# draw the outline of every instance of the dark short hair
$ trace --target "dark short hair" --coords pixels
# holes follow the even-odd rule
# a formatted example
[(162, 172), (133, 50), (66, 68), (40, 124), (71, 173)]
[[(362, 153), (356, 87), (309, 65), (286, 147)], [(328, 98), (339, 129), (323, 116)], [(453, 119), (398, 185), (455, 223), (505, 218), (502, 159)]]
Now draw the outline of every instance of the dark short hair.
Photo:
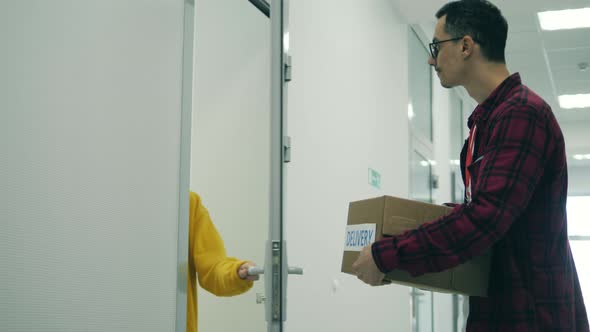
[(485, 0), (460, 0), (447, 3), (435, 14), (436, 18), (439, 19), (446, 15), (445, 31), (454, 38), (469, 35), (479, 44), (483, 55), (489, 61), (494, 62), (505, 63), (505, 49), (508, 30), (508, 25), (500, 10), (496, 6)]

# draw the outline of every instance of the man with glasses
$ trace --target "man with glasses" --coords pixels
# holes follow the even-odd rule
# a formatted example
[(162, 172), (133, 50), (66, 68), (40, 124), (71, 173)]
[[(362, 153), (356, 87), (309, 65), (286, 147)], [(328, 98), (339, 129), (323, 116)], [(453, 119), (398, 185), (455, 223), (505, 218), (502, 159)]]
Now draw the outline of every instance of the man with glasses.
[(443, 87), (463, 86), (478, 103), (467, 122), (470, 132), (461, 154), (461, 165), (465, 187), (465, 202), (455, 206), (450, 214), (400, 235), (378, 241), (364, 249), (353, 266), (359, 279), (372, 285), (380, 285), (385, 273), (397, 269), (406, 270), (414, 276), (449, 269), (493, 249), (488, 297), (469, 297), (470, 310), (467, 325), (467, 331), (589, 331), (588, 320), (567, 236), (566, 202), (567, 194), (567, 167), (563, 134), (548, 104), (522, 83), (518, 73), (509, 74), (504, 57), (508, 26), (500, 11), (487, 0), (463, 0), (447, 3), (436, 14), (437, 22), (428, 62), (435, 70)]

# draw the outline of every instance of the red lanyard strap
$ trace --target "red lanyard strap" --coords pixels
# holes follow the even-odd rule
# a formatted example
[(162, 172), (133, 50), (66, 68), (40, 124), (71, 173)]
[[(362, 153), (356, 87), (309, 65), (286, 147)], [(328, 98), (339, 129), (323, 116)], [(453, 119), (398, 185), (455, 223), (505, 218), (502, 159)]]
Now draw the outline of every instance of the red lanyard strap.
[(472, 163), (474, 153), (475, 139), (476, 132), (477, 128), (475, 124), (470, 130), (469, 134), (468, 143), (465, 166), (466, 182), (466, 191), (467, 201), (471, 203), (471, 177), (469, 167)]

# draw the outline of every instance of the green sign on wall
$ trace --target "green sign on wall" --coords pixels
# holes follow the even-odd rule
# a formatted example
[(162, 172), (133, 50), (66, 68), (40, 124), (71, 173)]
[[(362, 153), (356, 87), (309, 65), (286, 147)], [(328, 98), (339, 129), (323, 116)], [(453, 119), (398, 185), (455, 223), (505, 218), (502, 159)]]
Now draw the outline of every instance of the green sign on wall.
[(381, 189), (381, 177), (380, 173), (375, 170), (371, 168), (369, 168), (368, 171), (368, 183), (373, 187), (379, 189)]

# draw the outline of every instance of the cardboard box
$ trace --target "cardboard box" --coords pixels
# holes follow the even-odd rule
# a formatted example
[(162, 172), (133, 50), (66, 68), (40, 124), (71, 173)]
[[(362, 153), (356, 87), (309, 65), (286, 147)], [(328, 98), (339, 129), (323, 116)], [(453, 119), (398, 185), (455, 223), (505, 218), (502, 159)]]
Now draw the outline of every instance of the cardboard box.
[[(351, 264), (356, 260), (361, 249), (365, 246), (384, 237), (400, 234), (407, 230), (414, 229), (423, 223), (431, 221), (449, 213), (452, 209), (448, 207), (388, 196), (384, 196), (360, 201), (351, 202), (349, 206), (347, 228), (341, 272), (352, 274)], [(413, 278), (408, 272), (401, 270), (395, 270), (387, 274), (385, 283), (395, 283), (428, 290), (476, 296), (487, 296), (491, 254), (484, 255), (473, 259), (459, 266), (437, 273), (429, 273)]]

